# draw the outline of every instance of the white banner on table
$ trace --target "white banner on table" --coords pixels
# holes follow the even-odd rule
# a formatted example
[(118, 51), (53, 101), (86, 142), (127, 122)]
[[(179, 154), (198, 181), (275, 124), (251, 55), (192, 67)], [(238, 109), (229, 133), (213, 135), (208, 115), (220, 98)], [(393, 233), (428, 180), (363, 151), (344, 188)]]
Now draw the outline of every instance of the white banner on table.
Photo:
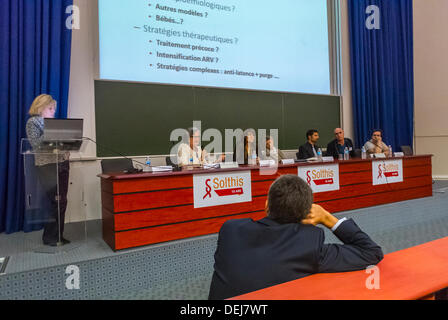
[(237, 203), (248, 202), (252, 201), (251, 186), (251, 171), (242, 171), (240, 172), (217, 173), (213, 174), (199, 174), (193, 176), (194, 208), (198, 208), (216, 206)]
[(386, 160), (372, 161), (372, 177), (373, 185), (380, 185), (384, 184), (393, 183), (403, 182), (403, 163), (402, 159), (396, 159), (394, 160)]
[(329, 164), (327, 165), (305, 166), (298, 166), (298, 176), (308, 183), (313, 191), (315, 193), (331, 191), (340, 190), (339, 177), (339, 164)]

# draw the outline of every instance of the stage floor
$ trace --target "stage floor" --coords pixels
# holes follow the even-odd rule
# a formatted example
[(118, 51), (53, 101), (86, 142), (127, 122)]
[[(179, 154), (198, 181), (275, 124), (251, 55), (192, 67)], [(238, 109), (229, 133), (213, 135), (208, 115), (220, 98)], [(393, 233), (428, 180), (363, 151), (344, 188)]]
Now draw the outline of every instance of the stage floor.
[[(126, 299), (174, 299), (178, 298), (205, 299), (213, 267), (213, 254), (216, 247), (217, 234), (164, 243), (138, 248), (114, 252), (102, 239), (101, 220), (82, 223), (67, 224), (64, 236), (73, 242), (66, 247), (67, 251), (54, 254), (35, 252), (41, 248), (41, 231), (28, 233), (0, 234), (0, 257), (10, 256), (3, 275), (0, 276), (0, 289), (3, 283), (2, 279), (19, 274), (31, 275), (31, 271), (41, 274), (40, 270), (48, 270), (75, 264), (90, 270), (85, 272), (91, 275), (91, 282), (99, 276), (92, 273), (113, 273), (116, 280), (127, 284), (135, 280), (135, 283), (127, 287), (116, 285), (115, 289), (95, 288), (96, 291), (80, 292), (78, 298), (92, 299), (93, 295), (97, 298)], [(412, 200), (339, 213), (335, 216), (354, 218), (357, 224), (375, 240), (382, 247), (385, 254), (448, 236), (448, 181), (436, 181), (433, 186), (433, 197)], [(152, 271), (139, 280), (134, 277), (132, 264), (142, 264), (134, 268), (136, 274), (147, 269)], [(326, 242), (340, 242), (332, 233), (325, 229)], [(81, 241), (78, 234), (83, 234), (86, 227), (87, 238)], [(183, 295), (179, 285), (184, 288)], [(111, 265), (111, 270), (104, 269)]]

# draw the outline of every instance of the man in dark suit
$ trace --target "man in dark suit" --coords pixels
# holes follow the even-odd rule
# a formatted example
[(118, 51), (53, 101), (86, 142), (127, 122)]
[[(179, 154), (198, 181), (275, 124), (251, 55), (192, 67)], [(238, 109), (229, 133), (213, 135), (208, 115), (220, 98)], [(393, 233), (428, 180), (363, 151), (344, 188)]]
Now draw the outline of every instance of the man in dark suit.
[(298, 159), (306, 159), (314, 157), (317, 157), (317, 152), (319, 148), (316, 144), (319, 138), (319, 134), (317, 130), (313, 129), (311, 129), (306, 132), (307, 142), (299, 147), (299, 151), (296, 155)]
[(333, 156), (334, 158), (338, 159), (340, 154), (344, 155), (344, 151), (346, 147), (349, 151), (351, 157), (355, 156), (354, 148), (353, 147), (353, 143), (351, 139), (345, 137), (344, 131), (340, 128), (336, 128), (334, 131), (335, 137), (335, 139), (328, 143), (327, 148), (326, 154), (329, 156)]
[[(208, 299), (225, 299), (317, 273), (339, 272), (360, 270), (376, 264), (383, 259), (382, 249), (350, 219), (339, 220), (320, 206), (312, 204), (313, 199), (311, 188), (302, 179), (295, 175), (285, 175), (280, 177), (271, 185), (266, 206), (267, 217), (258, 221), (247, 218), (226, 221), (220, 230), (215, 257), (214, 271)], [(330, 229), (345, 244), (324, 244), (324, 231), (316, 224), (321, 224)]]

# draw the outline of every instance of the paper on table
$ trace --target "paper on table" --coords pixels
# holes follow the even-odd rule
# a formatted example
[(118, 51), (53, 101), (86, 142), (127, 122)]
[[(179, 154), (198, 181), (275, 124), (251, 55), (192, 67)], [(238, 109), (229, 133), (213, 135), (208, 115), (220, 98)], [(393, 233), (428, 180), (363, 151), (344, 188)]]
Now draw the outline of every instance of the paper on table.
[(153, 172), (157, 172), (172, 171), (173, 169), (173, 167), (171, 166), (154, 166), (156, 167), (151, 167), (152, 171)]
[(204, 164), (203, 167), (204, 169), (208, 169), (219, 168), (220, 166), (220, 164), (218, 163), (214, 164)]

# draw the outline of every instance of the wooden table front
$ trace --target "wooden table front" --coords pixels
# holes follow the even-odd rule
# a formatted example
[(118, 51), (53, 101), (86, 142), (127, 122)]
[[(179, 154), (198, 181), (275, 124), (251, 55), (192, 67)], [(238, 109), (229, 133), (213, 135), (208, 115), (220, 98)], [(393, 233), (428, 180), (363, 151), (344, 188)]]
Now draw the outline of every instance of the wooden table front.
[[(191, 170), (175, 172), (129, 174), (99, 174), (101, 180), (102, 216), (103, 222), (103, 239), (114, 251), (157, 243), (217, 233), (224, 222), (231, 219), (250, 218), (257, 220), (265, 216), (265, 203), (270, 185), (279, 175), (290, 174), (298, 175), (298, 166), (315, 166), (323, 163), (300, 163), (291, 165), (279, 165), (277, 171), (268, 175), (261, 174), (259, 166), (241, 166), (235, 169)], [(372, 180), (372, 160), (355, 159), (346, 161), (335, 161), (339, 166), (339, 190), (314, 194), (314, 201), (333, 213), (343, 211), (418, 198), (432, 196), (432, 168), (430, 155), (403, 157), (403, 182), (374, 186)], [(193, 175), (240, 171), (251, 171), (252, 201), (204, 208), (194, 208), (193, 193)]]

